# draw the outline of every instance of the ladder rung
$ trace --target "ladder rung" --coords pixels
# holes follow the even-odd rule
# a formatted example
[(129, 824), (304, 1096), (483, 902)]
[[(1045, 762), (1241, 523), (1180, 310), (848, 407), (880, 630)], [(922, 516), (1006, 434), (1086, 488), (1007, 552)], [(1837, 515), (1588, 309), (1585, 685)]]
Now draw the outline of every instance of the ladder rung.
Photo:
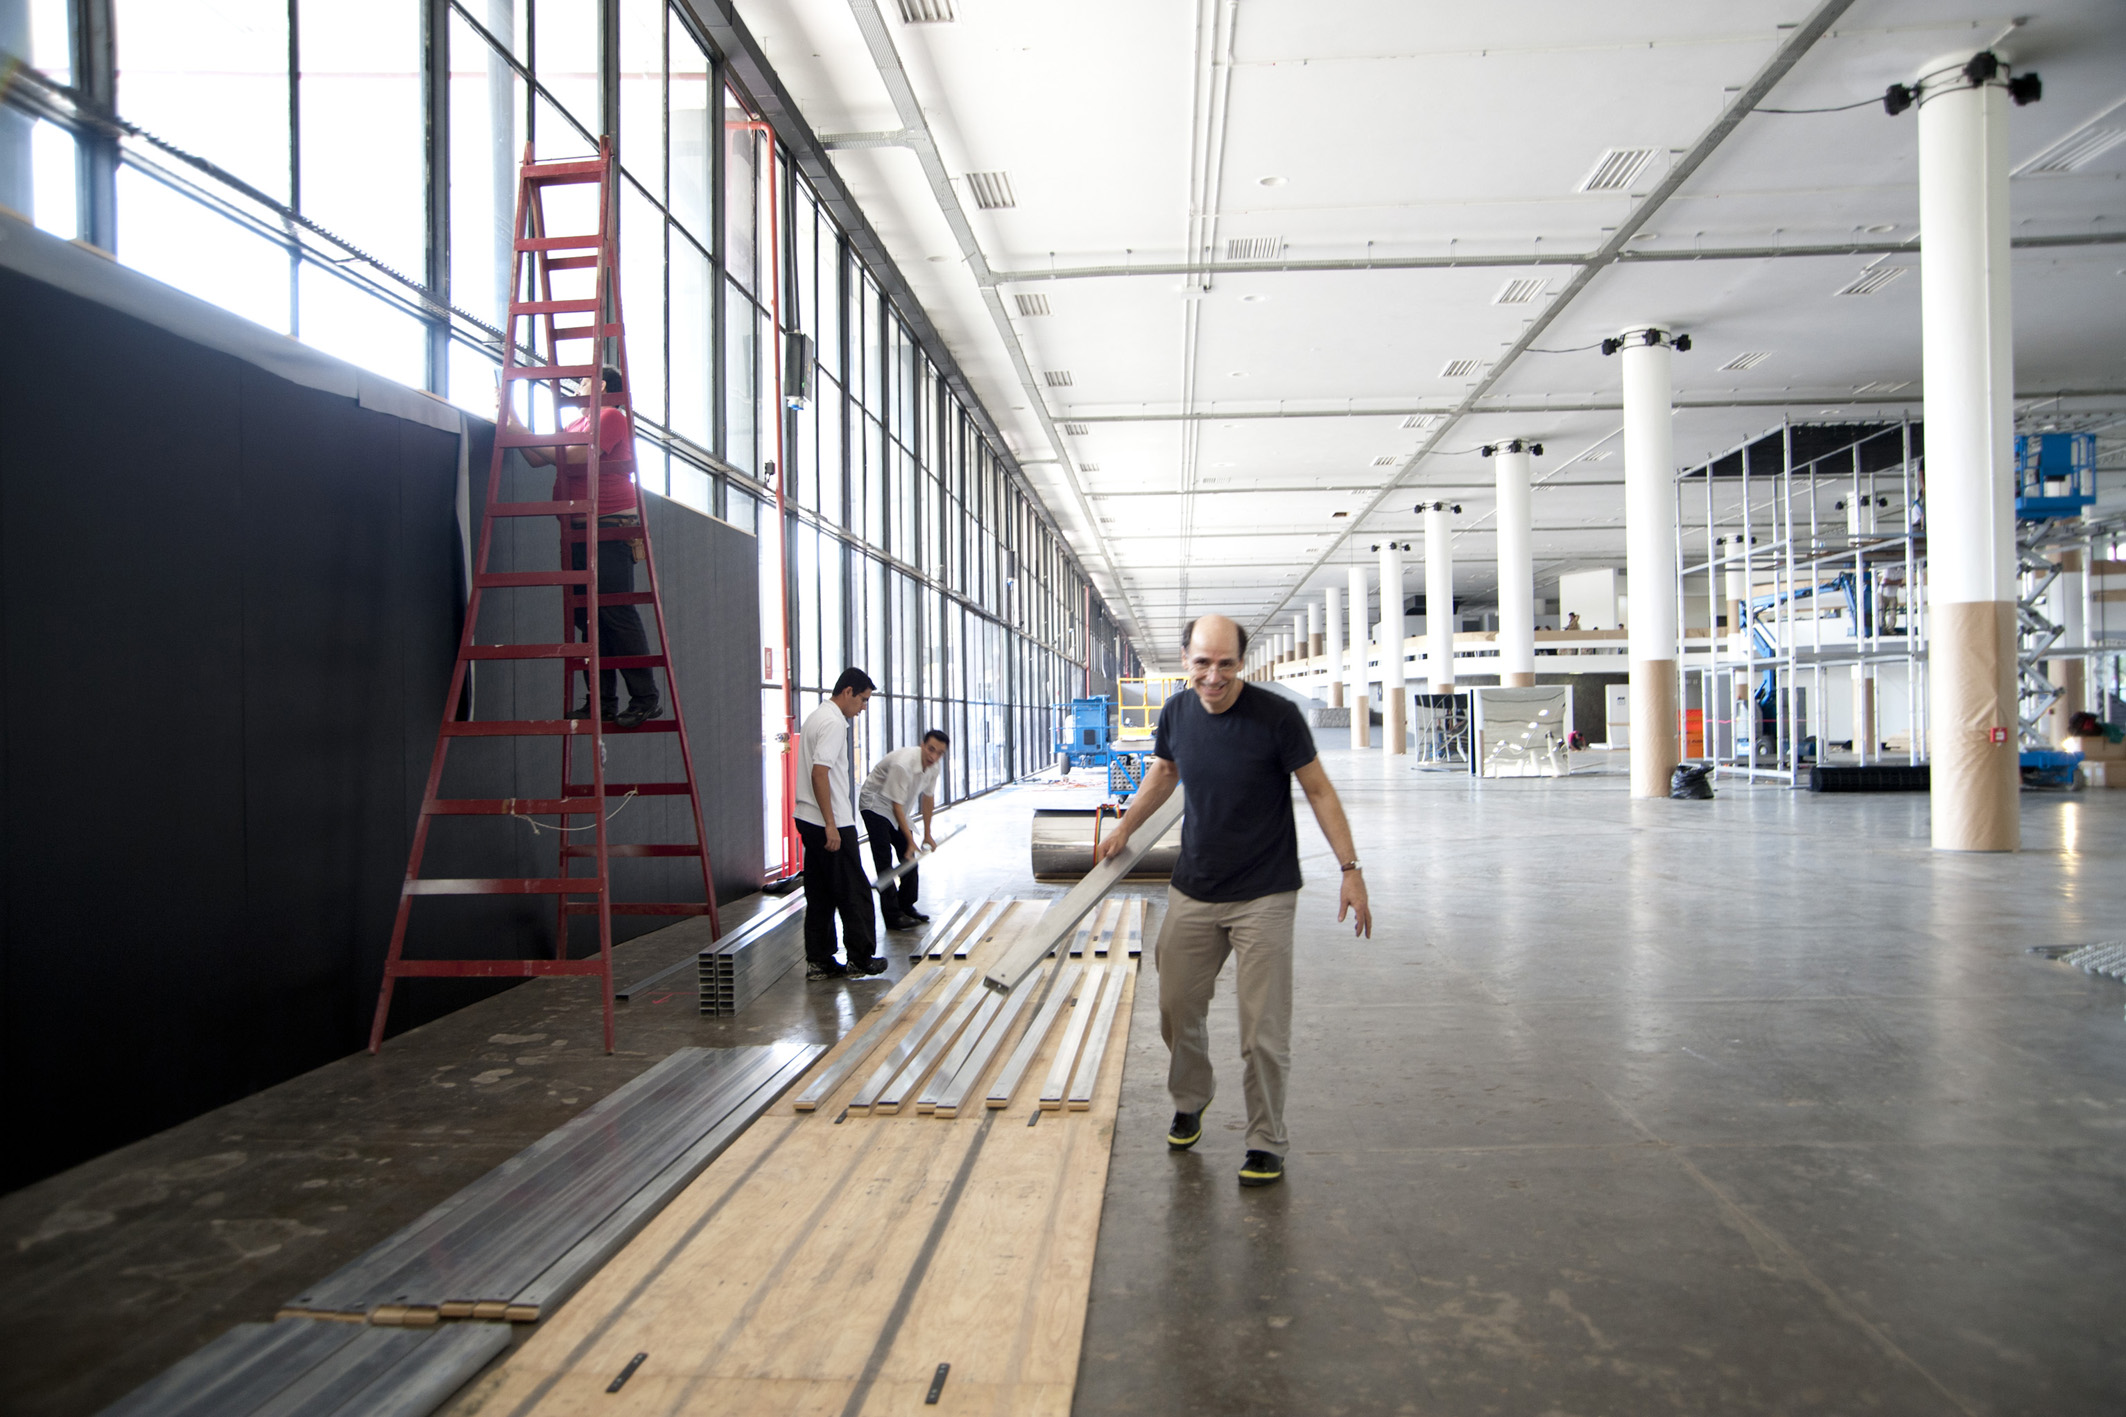
[(455, 737), (565, 736), (590, 736), (596, 728), (596, 722), (590, 719), (565, 720), (453, 721), (443, 723), (441, 731), (444, 736)]
[[(589, 644), (580, 642), (555, 644), (529, 644), (473, 645), (464, 651), (463, 657), (472, 660), (522, 660), (545, 659), (587, 660), (591, 657)], [(632, 667), (608, 661), (614, 667)]]
[(521, 252), (537, 252), (561, 250), (596, 249), (601, 243), (601, 238), (595, 232), (521, 238), (517, 238), (514, 249)]
[[(650, 603), (654, 596), (649, 592), (602, 593), (598, 598), (601, 606), (614, 605), (637, 605)], [(586, 598), (578, 593), (567, 596), (568, 608), (577, 608), (585, 602)]]
[[(661, 796), (688, 795), (690, 785), (684, 781), (672, 782), (622, 783), (608, 781), (605, 785), (605, 791), (608, 797), (633, 794), (640, 796)], [(594, 791), (590, 784), (573, 784), (563, 789), (573, 796), (580, 795), (586, 798)]]
[(572, 585), (587, 586), (592, 583), (593, 573), (588, 570), (512, 572), (494, 572), (482, 573), (475, 577), (475, 587), (480, 588), (498, 588)]
[[(636, 844), (622, 845), (608, 844), (606, 851), (608, 857), (623, 858), (698, 857), (701, 853), (700, 845), (682, 844)], [(581, 859), (594, 857), (598, 854), (596, 846), (564, 846), (561, 850), (562, 858)]]
[(551, 258), (545, 263), (548, 270), (591, 268), (599, 264), (599, 256), (583, 256), (581, 257), (565, 257)]
[(604, 975), (605, 969), (602, 960), (596, 955), (582, 959), (564, 960), (540, 959), (489, 960), (402, 960), (387, 964), (387, 974), (397, 977), (521, 977)]
[(489, 503), (485, 510), (488, 516), (497, 517), (558, 516), (586, 516), (592, 511), (592, 503), (587, 501), (552, 501), (509, 503)]
[(543, 364), (513, 366), (503, 371), (505, 379), (531, 381), (590, 378), (599, 374), (600, 366), (593, 364)]
[[(634, 728), (623, 728), (610, 724), (605, 725), (604, 731), (607, 736), (649, 733), (676, 733), (681, 730), (677, 718), (665, 718), (645, 722)], [(600, 663), (613, 663), (609, 660)]]
[(496, 435), (496, 443), (505, 448), (584, 446), (590, 442), (589, 430), (544, 432), (528, 430), (503, 430)]
[[(616, 915), (674, 916), (681, 915), (705, 915), (710, 913), (711, 907), (704, 903), (616, 902), (609, 905), (610, 913)], [(563, 914), (575, 915), (596, 913), (596, 903), (579, 903), (563, 902)]]
[(603, 177), (604, 163), (601, 159), (583, 158), (545, 161), (526, 166), (522, 174), (527, 182), (552, 185), (572, 180), (580, 181), (587, 177), (595, 179)]
[(423, 878), (405, 882), (401, 893), (407, 895), (520, 895), (595, 894), (602, 885), (597, 877), (579, 878)]
[(616, 322), (577, 326), (557, 327), (552, 330), (551, 337), (555, 342), (605, 337), (623, 338), (622, 326)]
[(597, 310), (600, 302), (596, 297), (580, 299), (515, 301), (509, 304), (509, 312), (512, 316), (563, 313), (589, 313)]
[(436, 799), (423, 804), (423, 814), (432, 816), (523, 815), (589, 814), (598, 810), (599, 799), (586, 795), (551, 799)]

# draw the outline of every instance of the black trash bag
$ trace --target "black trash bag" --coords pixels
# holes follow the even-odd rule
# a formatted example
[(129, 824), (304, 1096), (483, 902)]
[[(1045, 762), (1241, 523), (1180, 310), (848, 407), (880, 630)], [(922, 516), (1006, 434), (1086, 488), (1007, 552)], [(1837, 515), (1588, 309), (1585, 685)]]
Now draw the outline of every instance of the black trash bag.
[(1673, 771), (1669, 796), (1677, 800), (1712, 800), (1715, 795), (1709, 780), (1711, 768), (1705, 765), (1682, 764)]

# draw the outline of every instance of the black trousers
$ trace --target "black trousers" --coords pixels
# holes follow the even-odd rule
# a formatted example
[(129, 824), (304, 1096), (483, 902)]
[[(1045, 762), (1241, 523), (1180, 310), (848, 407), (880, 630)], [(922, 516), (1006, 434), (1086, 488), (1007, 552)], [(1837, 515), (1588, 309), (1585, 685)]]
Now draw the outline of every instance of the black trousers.
[[(644, 625), (636, 605), (599, 605), (598, 651), (602, 657), (645, 655), (650, 652)], [(597, 590), (601, 595), (631, 592), (635, 589), (633, 552), (625, 539), (598, 542)], [(617, 671), (625, 680), (631, 700), (647, 701), (659, 698), (653, 671), (644, 666)], [(618, 708), (616, 671), (601, 668), (599, 689), (601, 706), (610, 709)], [(571, 569), (584, 570), (586, 561), (585, 544), (579, 540), (571, 544)], [(574, 623), (579, 637), (587, 638), (587, 610), (579, 605), (574, 612)]]
[[(866, 809), (861, 812), (867, 832), (876, 875), (892, 870), (897, 861), (907, 861), (914, 853), (914, 843), (900, 829), (898, 822)], [(878, 892), (882, 908), (889, 917), (905, 918), (914, 911), (918, 892), (918, 868), (910, 868), (896, 884)]]
[(837, 945), (834, 919), (840, 917), (842, 937), (850, 964), (876, 956), (876, 916), (871, 900), (872, 891), (859, 860), (855, 828), (841, 827), (839, 850), (827, 849), (825, 828), (799, 819), (796, 823), (803, 845), (803, 882), (806, 907), (804, 927), (806, 956), (811, 964), (834, 963)]

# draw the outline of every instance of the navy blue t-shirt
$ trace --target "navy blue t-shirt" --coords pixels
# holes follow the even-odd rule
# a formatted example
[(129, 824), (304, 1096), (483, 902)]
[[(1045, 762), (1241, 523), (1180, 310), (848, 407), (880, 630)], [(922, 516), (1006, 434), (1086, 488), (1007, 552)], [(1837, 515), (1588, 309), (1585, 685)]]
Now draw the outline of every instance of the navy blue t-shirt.
[(1298, 707), (1275, 692), (1244, 684), (1233, 705), (1220, 715), (1207, 711), (1194, 691), (1185, 689), (1163, 704), (1156, 730), (1154, 754), (1176, 764), (1186, 796), (1181, 853), (1171, 881), (1186, 896), (1206, 902), (1237, 902), (1300, 889), (1301, 883), (1290, 776), (1318, 756), (1308, 727)]

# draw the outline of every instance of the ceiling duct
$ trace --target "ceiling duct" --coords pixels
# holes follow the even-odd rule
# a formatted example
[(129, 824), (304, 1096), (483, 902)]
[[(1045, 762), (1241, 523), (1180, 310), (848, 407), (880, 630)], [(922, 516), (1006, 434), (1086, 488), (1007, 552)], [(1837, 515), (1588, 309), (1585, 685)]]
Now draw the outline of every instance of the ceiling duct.
[(1227, 260), (1232, 261), (1257, 261), (1275, 259), (1282, 247), (1281, 239), (1274, 237), (1231, 238), (1227, 243)]
[(1540, 278), (1520, 278), (1507, 282), (1494, 297), (1493, 304), (1529, 304), (1543, 294), (1548, 284), (1547, 280)]
[(956, 20), (954, 0), (898, 0), (898, 8), (902, 21), (907, 24), (949, 23)]
[(1070, 370), (1047, 370), (1042, 373), (1045, 385), (1052, 388), (1070, 387), (1074, 385), (1074, 378)]
[(1439, 378), (1462, 379), (1475, 375), (1481, 367), (1481, 361), (1473, 358), (1463, 358), (1448, 361), (1441, 371)]
[(1840, 296), (1862, 296), (1871, 295), (1906, 275), (1908, 268), (1901, 266), (1874, 266), (1865, 270), (1857, 277), (1833, 294)]
[(1582, 192), (1621, 192), (1629, 190), (1661, 150), (1656, 147), (1607, 149), (1576, 189)]
[(1771, 351), (1751, 351), (1739, 354), (1718, 368), (1724, 371), (1742, 371), (1754, 368), (1768, 359)]
[(1006, 209), (1016, 207), (1016, 199), (1008, 174), (1002, 171), (967, 173), (966, 178), (977, 208), (985, 210)]
[(1014, 296), (1019, 315), (1023, 317), (1049, 316), (1053, 313), (1046, 295), (1021, 293)]

